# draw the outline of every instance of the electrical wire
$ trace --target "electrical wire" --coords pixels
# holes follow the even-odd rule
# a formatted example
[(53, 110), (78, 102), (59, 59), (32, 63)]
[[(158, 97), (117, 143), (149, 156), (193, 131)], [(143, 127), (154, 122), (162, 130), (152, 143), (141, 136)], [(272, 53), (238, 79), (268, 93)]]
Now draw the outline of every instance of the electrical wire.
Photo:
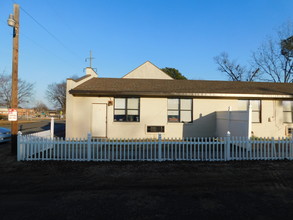
[(2, 23), (7, 24), (7, 22), (6, 22), (2, 20), (1, 19), (1, 23), (4, 22)]
[(38, 21), (29, 13), (22, 7), (19, 8), (26, 14), (37, 24), (46, 32), (54, 39), (62, 46), (68, 51), (72, 54), (76, 56), (78, 55), (75, 53), (69, 48), (60, 40), (52, 33), (43, 25)]
[(53, 55), (60, 60), (64, 61), (62, 62), (69, 64), (67, 65), (71, 65), (71, 63), (67, 60), (66, 60), (63, 58), (59, 56), (58, 55), (47, 48), (38, 43), (34, 40), (30, 38), (30, 37), (23, 33), (21, 35), (25, 37), (25, 38), (29, 40), (35, 45), (40, 48), (44, 50), (48, 53)]
[[(55, 35), (51, 32), (42, 24), (35, 18), (26, 10), (21, 6), (20, 5), (20, 10), (21, 10), (29, 17), (40, 27), (49, 35), (56, 41), (65, 49), (73, 55), (79, 59), (81, 58), (73, 51), (68, 47)], [(16, 3), (17, 5), (16, 1), (12, 0), (11, 1), (12, 3)]]

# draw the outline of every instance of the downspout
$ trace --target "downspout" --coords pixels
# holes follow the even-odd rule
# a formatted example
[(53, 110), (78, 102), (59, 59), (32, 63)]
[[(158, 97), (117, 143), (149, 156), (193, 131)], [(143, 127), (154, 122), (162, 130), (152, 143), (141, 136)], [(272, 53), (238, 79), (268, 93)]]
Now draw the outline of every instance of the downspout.
[(252, 106), (250, 103), (248, 110), (248, 136), (247, 134), (248, 138), (251, 138), (252, 126)]

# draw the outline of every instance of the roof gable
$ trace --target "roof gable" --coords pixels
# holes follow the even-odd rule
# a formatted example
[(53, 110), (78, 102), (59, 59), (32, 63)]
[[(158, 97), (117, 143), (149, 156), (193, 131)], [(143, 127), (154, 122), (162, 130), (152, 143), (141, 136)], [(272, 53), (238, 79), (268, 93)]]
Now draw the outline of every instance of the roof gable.
[(146, 62), (130, 72), (121, 78), (141, 79), (174, 79), (171, 77), (149, 61)]

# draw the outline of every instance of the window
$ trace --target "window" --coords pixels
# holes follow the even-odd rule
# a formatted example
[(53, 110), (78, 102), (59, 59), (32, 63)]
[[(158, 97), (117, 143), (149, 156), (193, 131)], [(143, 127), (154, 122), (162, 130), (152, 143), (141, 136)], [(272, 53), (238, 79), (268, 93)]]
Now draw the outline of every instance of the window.
[(138, 122), (140, 121), (139, 112), (139, 98), (115, 98), (114, 113), (114, 121), (125, 122)]
[(261, 123), (261, 100), (239, 100), (238, 107), (239, 110), (247, 111), (249, 107), (250, 104), (252, 108), (252, 122), (255, 123)]
[(168, 101), (168, 122), (186, 122), (184, 123), (192, 122), (192, 99), (185, 99), (173, 98), (169, 98)]
[(292, 112), (293, 106), (293, 101), (284, 101), (282, 102), (283, 108), (283, 122), (286, 123), (291, 123), (293, 122), (292, 117), (293, 110)]

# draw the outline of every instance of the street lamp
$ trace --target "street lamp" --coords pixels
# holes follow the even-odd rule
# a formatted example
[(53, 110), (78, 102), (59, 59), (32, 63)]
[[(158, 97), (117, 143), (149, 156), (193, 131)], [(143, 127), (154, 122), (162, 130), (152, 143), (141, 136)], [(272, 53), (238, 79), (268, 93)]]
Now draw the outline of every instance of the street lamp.
[(15, 27), (16, 22), (15, 22), (13, 14), (10, 14), (7, 22), (9, 26), (14, 27)]
[[(13, 27), (13, 44), (12, 65), (12, 81), (11, 100), (11, 108), (16, 110), (17, 112), (18, 104), (18, 60), (19, 40), (19, 7), (18, 3), (13, 5), (14, 10), (14, 14), (10, 14), (7, 22), (9, 26)], [(11, 151), (13, 155), (17, 155), (17, 140), (18, 126), (18, 122), (16, 118), (16, 121), (11, 121)]]

